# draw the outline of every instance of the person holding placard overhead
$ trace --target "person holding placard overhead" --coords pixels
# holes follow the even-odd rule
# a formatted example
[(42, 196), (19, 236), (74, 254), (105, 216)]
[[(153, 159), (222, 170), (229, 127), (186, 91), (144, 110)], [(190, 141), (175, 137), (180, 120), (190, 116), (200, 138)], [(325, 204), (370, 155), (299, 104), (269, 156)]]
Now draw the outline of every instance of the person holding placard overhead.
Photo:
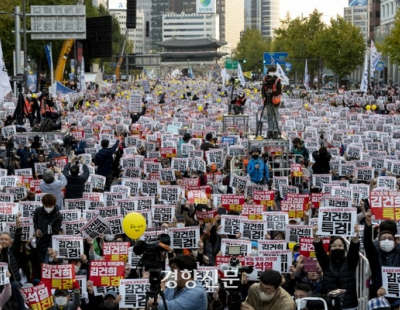
[(313, 227), (313, 235), (315, 251), (316, 256), (324, 275), (323, 293), (328, 294), (335, 290), (344, 289), (345, 293), (340, 297), (341, 305), (340, 309), (345, 310), (356, 310), (358, 306), (358, 300), (356, 288), (356, 270), (359, 260), (359, 250), (360, 246), (359, 237), (359, 228), (356, 223), (355, 230), (356, 236), (352, 238), (349, 248), (344, 238), (343, 237), (335, 236), (331, 237), (329, 247), (329, 256), (325, 250), (322, 241), (317, 234), (318, 227)]
[[(371, 216), (373, 215), (369, 209), (365, 216), (365, 221), (363, 241), (366, 255), (369, 262), (372, 275), (372, 283), (370, 288), (372, 297), (384, 297), (388, 292), (388, 288), (383, 286), (382, 267), (400, 267), (400, 246), (396, 244), (395, 231), (394, 221), (390, 220), (383, 221), (380, 226), (377, 244), (374, 244), (372, 237), (373, 233)], [(400, 302), (400, 298), (385, 297), (392, 306), (399, 306)], [(394, 229), (390, 229), (392, 225)]]

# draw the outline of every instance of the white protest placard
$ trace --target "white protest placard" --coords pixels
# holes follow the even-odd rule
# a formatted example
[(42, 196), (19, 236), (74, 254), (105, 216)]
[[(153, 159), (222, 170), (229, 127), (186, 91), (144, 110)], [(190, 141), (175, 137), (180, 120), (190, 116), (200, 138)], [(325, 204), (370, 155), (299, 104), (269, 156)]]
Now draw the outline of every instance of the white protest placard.
[(155, 198), (154, 196), (148, 197), (136, 197), (134, 198), (135, 204), (135, 211), (140, 211), (151, 210), (152, 207), (155, 203)]
[(179, 186), (171, 186), (163, 185), (158, 187), (158, 190), (159, 200), (164, 202), (167, 203), (176, 203), (181, 199), (182, 193), (182, 188)]
[(319, 211), (318, 220), (318, 229), (317, 234), (321, 236), (334, 236), (353, 237), (355, 236), (355, 232), (354, 228), (356, 223), (357, 217), (357, 208), (342, 208), (320, 207)]
[(163, 205), (154, 205), (152, 208), (153, 217), (153, 221), (162, 223), (167, 222), (167, 223), (172, 222), (175, 217), (175, 212), (176, 208), (175, 206)]
[(21, 201), (23, 202), (19, 202), (19, 210), (21, 213), (22, 218), (32, 218), (33, 220), (33, 216), (36, 209), (42, 207), (42, 203), (31, 201)]
[(221, 252), (223, 253), (223, 257), (229, 255), (228, 250), (229, 250), (229, 246), (240, 246), (240, 255), (242, 256), (246, 256), (250, 254), (251, 253), (251, 249), (252, 243), (251, 245), (251, 240), (237, 239), (222, 239), (221, 242)]
[(62, 230), (65, 235), (72, 235), (72, 236), (76, 235), (80, 236), (81, 235), (81, 231), (80, 231), (83, 226), (86, 225), (87, 221), (85, 218), (85, 220), (79, 219), (81, 220), (67, 221), (62, 221)]
[(0, 285), (4, 285), (8, 283), (9, 283), (9, 277), (7, 277), (8, 265), (7, 263), (0, 263)]
[(263, 219), (267, 224), (266, 223), (267, 230), (278, 231), (282, 231), (286, 230), (286, 227), (288, 223), (288, 212), (280, 212), (276, 211), (278, 212), (263, 212)]
[(242, 219), (240, 222), (240, 228), (241, 236), (244, 238), (248, 238), (251, 240), (257, 240), (264, 239), (266, 234), (267, 234), (267, 222), (263, 220), (258, 220)]
[(266, 270), (280, 270), (281, 268), (281, 256), (246, 256), (245, 259), (245, 265), (248, 266), (252, 266), (254, 267), (254, 271), (252, 273), (248, 274), (248, 279), (252, 281), (256, 281), (259, 280), (259, 275)]
[(280, 270), (276, 269), (282, 273), (288, 273), (290, 272), (290, 268), (292, 264), (292, 254), (291, 250), (273, 251), (269, 251), (261, 250), (263, 251), (259, 251), (258, 255), (261, 256), (273, 256), (280, 257), (281, 262), (281, 266)]
[(111, 187), (111, 192), (114, 193), (125, 193), (127, 197), (130, 196), (131, 196), (131, 188), (129, 186), (119, 185), (114, 185), (112, 186)]
[(62, 217), (62, 221), (77, 221), (81, 220), (83, 216), (82, 217), (82, 212), (79, 210), (60, 210), (59, 212), (61, 213)]
[(386, 293), (385, 297), (398, 298), (400, 297), (400, 267), (387, 267), (383, 266), (381, 267), (382, 273), (382, 286), (386, 289)]
[(65, 199), (65, 208), (69, 210), (75, 210), (73, 211), (79, 210), (82, 212), (86, 210), (89, 210), (90, 206), (90, 201), (87, 199), (83, 198), (80, 198), (76, 199)]
[[(221, 215), (221, 228), (219, 232), (218, 233), (220, 234), (235, 235), (240, 232), (241, 225), (241, 221), (242, 217), (241, 216), (233, 215)], [(244, 216), (243, 219), (247, 219)]]
[(57, 252), (57, 258), (70, 259), (80, 259), (81, 255), (84, 254), (83, 242), (83, 238), (75, 236), (57, 235), (52, 235), (52, 245), (53, 251)]
[(198, 247), (198, 242), (200, 239), (200, 232), (199, 227), (186, 227), (184, 228), (170, 228), (169, 230), (169, 234), (172, 242), (171, 243), (170, 247), (176, 249), (185, 249), (183, 248), (192, 249), (197, 249)]
[(122, 298), (119, 304), (121, 308), (130, 308), (139, 309), (146, 308), (147, 304), (146, 299), (146, 292), (150, 289), (150, 284), (148, 279), (121, 279), (119, 289), (120, 287), (120, 293)]
[(287, 242), (284, 240), (258, 240), (258, 251), (274, 251), (287, 250)]
[(387, 188), (394, 191), (395, 189), (396, 191), (396, 177), (388, 176), (379, 176), (377, 179), (377, 187), (382, 188)]
[(85, 238), (91, 238), (93, 239), (102, 234), (109, 228), (109, 222), (104, 219), (101, 216), (97, 215), (92, 219), (84, 226), (80, 230)]

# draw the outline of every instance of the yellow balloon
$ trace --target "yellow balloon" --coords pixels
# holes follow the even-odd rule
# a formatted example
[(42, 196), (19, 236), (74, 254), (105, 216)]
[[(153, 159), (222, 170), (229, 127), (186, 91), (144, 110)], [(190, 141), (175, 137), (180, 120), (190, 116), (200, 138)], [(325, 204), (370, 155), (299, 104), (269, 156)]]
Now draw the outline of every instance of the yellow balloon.
[(199, 106), (198, 109), (200, 112), (203, 111), (203, 107), (201, 106)]
[(307, 108), (310, 106), (306, 103), (305, 105), (304, 103), (304, 107)]
[(254, 89), (254, 93), (257, 94), (258, 92), (258, 90), (256, 89)]
[(89, 101), (86, 101), (85, 106), (87, 107), (91, 106), (90, 105)]
[(128, 96), (125, 98), (128, 100), (130, 100), (130, 97)]
[(137, 239), (141, 237), (145, 231), (146, 229), (146, 221), (142, 214), (141, 214), (137, 212), (130, 212), (123, 218), (122, 227), (125, 233), (129, 238), (133, 239)]
[(371, 106), (369, 105), (367, 105), (366, 108), (366, 110), (371, 110)]
[(96, 101), (94, 105), (97, 107), (99, 106), (99, 103), (97, 102)]
[(374, 104), (373, 106), (372, 104), (372, 110), (376, 110), (377, 108), (378, 107)]
[(185, 97), (182, 95), (179, 97), (182, 99)]
[(218, 98), (217, 101), (219, 104), (221, 102), (221, 98)]

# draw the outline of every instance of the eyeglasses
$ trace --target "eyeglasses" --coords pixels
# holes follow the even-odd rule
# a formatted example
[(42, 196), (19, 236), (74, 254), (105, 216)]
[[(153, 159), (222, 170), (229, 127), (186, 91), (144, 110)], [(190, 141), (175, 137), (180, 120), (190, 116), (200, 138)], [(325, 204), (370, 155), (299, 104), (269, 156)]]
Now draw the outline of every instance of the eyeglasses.
[(260, 283), (259, 285), (259, 289), (261, 292), (268, 293), (273, 293), (275, 291), (274, 288), (268, 287), (266, 287)]
[(330, 247), (332, 249), (344, 249), (344, 245), (342, 244), (331, 244)]

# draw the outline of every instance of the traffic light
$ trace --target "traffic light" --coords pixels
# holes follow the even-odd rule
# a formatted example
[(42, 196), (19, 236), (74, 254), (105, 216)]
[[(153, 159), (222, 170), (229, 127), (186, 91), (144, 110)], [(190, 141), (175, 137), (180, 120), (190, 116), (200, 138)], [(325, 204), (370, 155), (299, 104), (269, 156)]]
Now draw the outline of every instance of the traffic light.
[(127, 5), (126, 24), (126, 28), (131, 29), (135, 29), (136, 27), (136, 18), (137, 4), (137, 0), (127, 0)]

